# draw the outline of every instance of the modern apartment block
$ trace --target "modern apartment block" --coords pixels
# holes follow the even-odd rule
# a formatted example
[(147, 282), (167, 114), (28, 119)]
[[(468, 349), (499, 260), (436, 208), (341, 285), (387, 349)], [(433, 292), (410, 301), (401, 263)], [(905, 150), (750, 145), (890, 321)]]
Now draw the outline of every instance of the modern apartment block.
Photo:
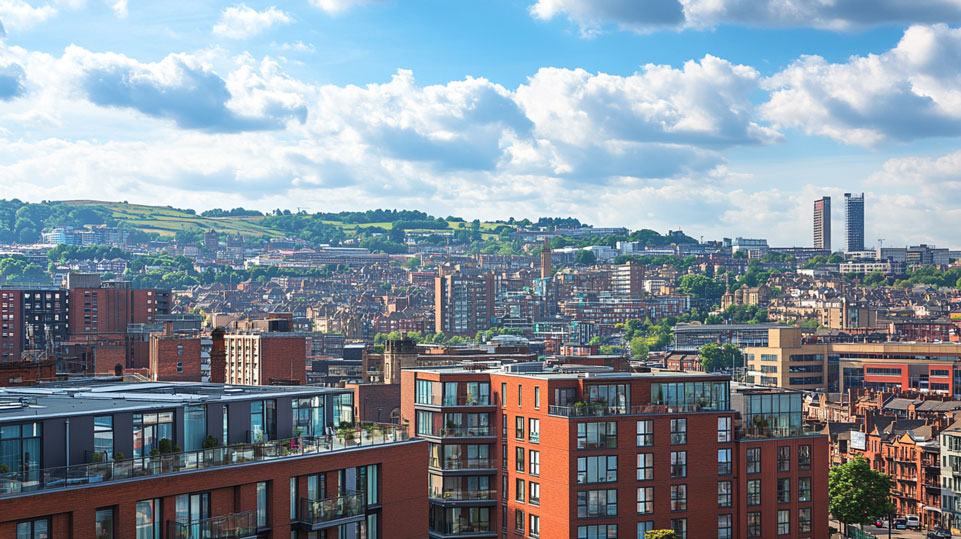
[[(276, 332), (236, 332), (223, 335), (223, 349), (225, 353), (224, 382), (229, 383), (251, 385), (290, 384), (306, 384), (306, 356), (309, 343), (307, 335), (300, 333)], [(220, 381), (219, 376), (221, 368), (219, 362), (215, 362), (212, 353), (211, 358), (212, 381)], [(218, 349), (219, 333), (213, 335), (214, 349)]]
[(440, 539), (460, 537), (605, 539), (643, 537), (646, 530), (672, 528), (684, 539), (771, 537), (822, 539), (828, 538), (827, 488), (828, 438), (805, 432), (801, 422), (801, 393), (768, 388), (732, 387), (726, 376), (662, 372), (634, 374), (587, 367), (548, 369), (536, 362), (487, 370), (454, 366), (403, 370), (401, 410), (414, 435), (429, 441), (429, 537)]
[(953, 532), (961, 527), (961, 423), (955, 422), (940, 433), (940, 498), (941, 524), (947, 528), (951, 528)]
[(610, 281), (611, 285), (611, 290), (614, 294), (627, 297), (641, 297), (645, 296), (644, 285), (645, 269), (644, 265), (636, 262), (627, 262), (629, 263), (613, 265), (610, 267), (611, 275)]
[(871, 343), (804, 343), (799, 328), (775, 328), (769, 330), (768, 346), (745, 349), (748, 375), (762, 385), (833, 393), (862, 388), (895, 392), (912, 390), (935, 393), (961, 398), (961, 343), (921, 343), (899, 342)]
[(299, 387), (245, 387), (208, 384), (89, 382), (0, 390), (0, 537), (158, 538), (366, 538), (421, 538), (427, 536), (426, 444), (389, 425), (360, 429), (334, 427), (353, 420), (352, 394), (349, 390)]
[(5, 288), (0, 288), (0, 313), (2, 313), (2, 333), (0, 333), (0, 361), (18, 361), (25, 350), (42, 350), (48, 348), (54, 348), (66, 340), (68, 331), (68, 304), (66, 291), (58, 288)]
[(444, 272), (435, 279), (435, 332), (451, 335), (474, 335), (478, 331), (490, 329), (494, 313), (495, 295), (493, 274), (474, 270), (457, 268), (451, 272)]
[(845, 227), (846, 251), (864, 251), (864, 197), (863, 192), (860, 196), (849, 193), (845, 193)]
[(831, 197), (823, 197), (814, 202), (813, 231), (813, 244), (814, 248), (819, 249), (831, 250)]

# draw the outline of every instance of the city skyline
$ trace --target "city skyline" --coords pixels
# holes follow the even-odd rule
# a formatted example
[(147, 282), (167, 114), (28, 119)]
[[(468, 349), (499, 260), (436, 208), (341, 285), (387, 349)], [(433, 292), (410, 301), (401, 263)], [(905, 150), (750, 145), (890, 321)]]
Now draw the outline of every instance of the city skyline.
[(810, 2), (788, 15), (696, 1), (659, 3), (663, 11), (550, 0), (484, 3), (468, 10), (440, 3), (315, 1), (301, 5), (211, 3), (45, 2), (19, 0), (0, 3), (0, 73), (1, 179), (7, 196), (33, 200), (95, 198), (198, 207), (306, 208), (311, 211), (397, 207), (486, 219), (539, 215), (571, 215), (598, 226), (684, 230), (695, 236), (764, 236), (779, 245), (809, 245), (812, 199), (864, 191), (873, 209), (866, 215), (867, 243), (957, 245), (951, 224), (958, 223), (959, 118), (953, 106), (959, 67), (951, 59), (961, 40), (961, 9), (944, 2), (926, 2), (905, 11), (897, 2), (882, 2), (869, 14)]

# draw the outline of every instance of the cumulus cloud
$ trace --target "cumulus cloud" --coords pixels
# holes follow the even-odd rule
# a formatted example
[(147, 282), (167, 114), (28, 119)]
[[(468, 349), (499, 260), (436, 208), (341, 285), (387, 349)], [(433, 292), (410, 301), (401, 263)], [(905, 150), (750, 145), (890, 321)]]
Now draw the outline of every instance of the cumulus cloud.
[(117, 0), (111, 3), (110, 0), (107, 0), (116, 17), (123, 19), (127, 18), (128, 14), (128, 4), (127, 0)]
[(80, 67), (78, 86), (92, 103), (102, 106), (129, 108), (150, 116), (172, 120), (181, 128), (223, 132), (281, 128), (289, 119), (304, 120), (306, 113), (303, 107), (286, 100), (278, 100), (268, 94), (257, 94), (257, 110), (231, 108), (233, 96), (225, 80), (191, 55), (173, 54), (156, 63), (141, 63), (121, 55), (92, 53), (81, 48), (73, 46), (68, 48), (63, 59)]
[(4, 29), (14, 31), (27, 30), (43, 22), (56, 15), (57, 11), (56, 7), (48, 4), (36, 5), (31, 4), (23, 0), (0, 0), (0, 19)]
[(895, 158), (886, 161), (880, 170), (870, 177), (868, 183), (874, 185), (899, 188), (910, 188), (919, 198), (927, 200), (933, 204), (950, 206), (961, 209), (961, 150), (941, 157), (917, 157)]
[(818, 56), (803, 57), (764, 83), (771, 92), (770, 100), (761, 107), (762, 116), (779, 126), (798, 128), (809, 134), (825, 135), (849, 144), (872, 146), (888, 140), (904, 141), (936, 136), (952, 136), (961, 134), (961, 65), (956, 61), (961, 55), (961, 30), (941, 25), (913, 26), (906, 31), (896, 47), (880, 55), (854, 56), (845, 63), (832, 64)]
[(583, 34), (590, 35), (610, 26), (629, 31), (646, 32), (662, 28), (701, 28), (727, 24), (766, 27), (809, 27), (835, 29), (844, 29), (884, 24), (952, 22), (961, 21), (961, 4), (956, 0), (843, 0), (653, 0), (642, 1), (626, 0), (538, 0), (529, 10), (533, 16), (546, 21), (559, 16), (565, 16), (580, 27)]
[(0, 65), (0, 100), (9, 101), (21, 96), (24, 92), (24, 84), (25, 74), (22, 66), (15, 63), (11, 63), (6, 65)]
[(258, 11), (243, 4), (238, 4), (224, 9), (221, 14), (221, 19), (214, 26), (212, 30), (215, 35), (226, 38), (241, 39), (252, 37), (261, 33), (276, 25), (289, 24), (293, 19), (286, 13), (272, 6), (263, 11)]

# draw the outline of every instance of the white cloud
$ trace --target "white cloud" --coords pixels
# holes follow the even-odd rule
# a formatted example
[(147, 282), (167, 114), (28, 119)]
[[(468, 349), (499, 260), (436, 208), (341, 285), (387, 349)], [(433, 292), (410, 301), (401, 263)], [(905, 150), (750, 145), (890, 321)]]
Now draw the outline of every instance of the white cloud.
[(953, 22), (961, 21), (961, 2), (953, 0), (769, 0), (538, 0), (530, 8), (531, 15), (545, 21), (562, 15), (579, 26), (583, 34), (591, 35), (611, 26), (628, 31), (645, 32), (663, 28), (703, 28), (726, 24), (765, 27), (808, 27), (834, 29), (845, 29), (885, 24)]
[(378, 2), (383, 0), (309, 0), (311, 5), (317, 7), (330, 14), (338, 14), (343, 13), (353, 8), (363, 6), (369, 4)]
[(761, 107), (762, 116), (779, 126), (799, 128), (807, 133), (828, 136), (849, 144), (872, 146), (890, 140), (913, 140), (918, 138), (961, 134), (961, 64), (957, 60), (961, 55), (961, 30), (942, 25), (909, 27), (896, 47), (880, 55), (854, 56), (845, 63), (833, 64), (818, 56), (803, 57), (764, 83), (771, 92), (770, 100)]
[(30, 29), (38, 24), (43, 22), (56, 15), (57, 11), (56, 7), (47, 4), (39, 5), (33, 5), (23, 0), (0, 0), (0, 21), (7, 31), (17, 31)]
[(117, 0), (111, 3), (110, 0), (107, 0), (116, 17), (123, 19), (127, 18), (128, 14), (128, 4), (127, 0)]
[(276, 25), (292, 23), (292, 18), (286, 13), (272, 6), (263, 11), (258, 11), (243, 4), (238, 4), (226, 8), (222, 11), (220, 21), (213, 26), (213, 34), (222, 37), (236, 39), (245, 39), (259, 34)]
[(299, 40), (295, 42), (272, 43), (271, 47), (281, 51), (288, 52), (290, 51), (308, 53), (312, 54), (316, 52), (316, 47), (310, 43), (305, 43)]

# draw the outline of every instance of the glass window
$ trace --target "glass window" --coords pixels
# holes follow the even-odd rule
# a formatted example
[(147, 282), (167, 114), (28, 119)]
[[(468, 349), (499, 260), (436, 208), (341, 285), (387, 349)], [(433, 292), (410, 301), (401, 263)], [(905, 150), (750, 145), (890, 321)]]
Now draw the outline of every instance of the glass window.
[(717, 490), (718, 492), (718, 507), (724, 508), (732, 506), (732, 481), (719, 481)]
[(790, 493), (791, 495), (790, 486), (790, 478), (777, 478), (777, 503), (790, 503)]
[(752, 479), (747, 481), (747, 505), (752, 506), (761, 505), (761, 479)]
[(578, 518), (610, 516), (617, 516), (617, 489), (606, 489), (604, 490), (594, 490), (578, 491), (577, 496)]
[(515, 470), (518, 472), (524, 472), (525, 466), (525, 454), (524, 456), (525, 449), (522, 447), (515, 447)]
[(637, 480), (653, 480), (653, 453), (641, 453), (637, 455)]
[(682, 518), (680, 519), (671, 519), (671, 528), (675, 533), (678, 539), (687, 539), (687, 518)]
[(16, 539), (51, 539), (50, 521), (47, 517), (30, 521), (17, 523), (16, 534)]
[(747, 515), (747, 537), (761, 537), (761, 512), (749, 512)]
[(617, 539), (617, 524), (602, 524), (600, 525), (578, 526), (577, 531), (577, 539)]
[(517, 390), (517, 403), (518, 407), (522, 407), (522, 385), (518, 383)]
[(671, 511), (685, 511), (687, 508), (687, 497), (686, 484), (675, 484), (670, 486), (671, 496)]
[(529, 421), (529, 441), (533, 443), (539, 443), (539, 419), (531, 418)]
[(637, 494), (637, 514), (648, 514), (653, 513), (653, 487), (639, 487)]
[(268, 520), (268, 482), (258, 482), (256, 486), (256, 493), (257, 507), (256, 511), (257, 517), (257, 527), (266, 527)]
[(529, 515), (529, 526), (528, 533), (530, 537), (539, 537), (539, 516), (533, 515)]
[(798, 448), (798, 470), (811, 470), (811, 453), (812, 445), (800, 445)]
[(344, 393), (340, 394), (335, 394), (332, 399), (333, 415), (333, 424), (338, 427), (343, 423), (353, 423), (353, 414), (354, 410), (353, 406), (353, 393)]
[(672, 478), (686, 477), (687, 467), (686, 451), (673, 451), (670, 455), (671, 463), (670, 474)]
[(585, 388), (588, 402), (603, 404), (606, 406), (606, 413), (622, 414), (627, 413), (630, 406), (630, 384), (607, 384), (605, 385), (592, 385)]
[(733, 536), (732, 531), (732, 514), (723, 514), (718, 516), (718, 539), (732, 539)]
[(777, 515), (777, 531), (778, 535), (785, 535), (791, 533), (790, 520), (790, 510), (778, 510)]
[(529, 486), (528, 499), (529, 503), (533, 505), (539, 505), (539, 483), (535, 482), (529, 482), (528, 488)]
[(161, 528), (160, 517), (160, 499), (151, 499), (147, 500), (138, 501), (136, 505), (136, 535), (137, 539), (160, 539), (160, 532)]
[(654, 528), (654, 521), (638, 521), (637, 524), (637, 539), (645, 539), (648, 531), (652, 531)]
[(174, 436), (173, 431), (173, 412), (133, 414), (133, 449), (134, 457), (138, 458), (150, 455), (155, 449), (159, 449), (160, 440), (166, 439), (172, 441)]
[(501, 403), (503, 407), (506, 407), (507, 399), (507, 384), (502, 382), (501, 387), (501, 393), (500, 397), (501, 399)]
[(641, 420), (637, 422), (637, 447), (644, 447), (653, 446), (653, 424), (651, 420)]
[(730, 475), (732, 472), (732, 451), (729, 447), (725, 449), (720, 449), (717, 451), (718, 475)]
[(114, 507), (109, 507), (107, 508), (97, 508), (95, 515), (95, 536), (99, 539), (114, 539)]
[(204, 405), (186, 405), (184, 408), (184, 435), (185, 451), (195, 451), (203, 449), (203, 441), (206, 436), (206, 414)]
[(539, 409), (540, 407), (540, 387), (535, 385), (534, 390), (534, 405), (535, 409)]
[(308, 437), (321, 436), (325, 436), (325, 426), (324, 399), (319, 396), (304, 398), (296, 398), (292, 399), (293, 430), (292, 431), (295, 436), (304, 436)]
[(525, 425), (525, 418), (521, 416), (515, 416), (515, 439), (524, 439)]
[(101, 455), (100, 460), (105, 461), (112, 460), (114, 452), (113, 445), (113, 427), (112, 416), (98, 416), (94, 418), (94, 451)]
[(525, 501), (525, 480), (518, 477), (515, 481), (515, 500), (522, 503)]
[(799, 508), (798, 519), (799, 533), (810, 533), (812, 529), (811, 508)]
[(297, 477), (291, 477), (289, 481), (290, 518), (292, 521), (296, 520), (297, 514), (297, 500), (298, 496), (297, 483)]
[(811, 502), (811, 477), (802, 477), (798, 479), (798, 502)]
[(674, 445), (686, 444), (687, 438), (686, 439), (687, 429), (687, 419), (670, 419), (670, 426), (671, 430), (670, 443)]
[(603, 456), (581, 457), (577, 458), (577, 483), (580, 484), (592, 483), (617, 482), (617, 456)]
[(578, 449), (617, 448), (617, 441), (616, 422), (582, 422), (577, 424), (577, 437)]
[(415, 403), (422, 404), (437, 404), (434, 395), (434, 385), (437, 383), (427, 380), (416, 379), (415, 388)]
[(760, 473), (761, 469), (761, 448), (757, 447), (749, 448), (746, 451), (747, 469), (747, 473)]
[(779, 446), (777, 450), (777, 466), (778, 472), (783, 472), (790, 471), (791, 453), (790, 446)]
[(535, 450), (529, 450), (529, 459), (530, 463), (529, 472), (532, 475), (539, 475), (539, 451)]
[(732, 436), (731, 417), (718, 417), (718, 442), (723, 443), (732, 441)]
[(41, 447), (41, 423), (27, 423), (0, 426), (0, 464), (5, 465), (7, 472), (24, 474), (25, 481), (40, 481)]
[(525, 526), (525, 512), (519, 509), (515, 509), (515, 532), (523, 534)]

